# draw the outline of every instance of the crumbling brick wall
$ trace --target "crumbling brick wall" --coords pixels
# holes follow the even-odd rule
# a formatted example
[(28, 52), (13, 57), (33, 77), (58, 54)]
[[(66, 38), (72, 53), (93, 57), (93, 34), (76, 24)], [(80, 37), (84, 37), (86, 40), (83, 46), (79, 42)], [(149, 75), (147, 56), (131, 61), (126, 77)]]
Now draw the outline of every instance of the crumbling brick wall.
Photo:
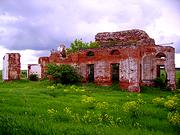
[(132, 29), (134, 30), (129, 30), (117, 32), (107, 32), (99, 33), (95, 36), (95, 40), (100, 43), (101, 46), (108, 46), (113, 44), (116, 45), (143, 45), (141, 44), (146, 45), (151, 45), (151, 44), (155, 45), (155, 43), (154, 39), (150, 38), (146, 32), (142, 30), (136, 29)]
[[(157, 78), (157, 71), (159, 66), (164, 66), (165, 72), (166, 72), (167, 80), (167, 87), (171, 88), (172, 90), (176, 89), (175, 72), (175, 63), (174, 58), (175, 50), (173, 47), (169, 46), (159, 46), (157, 45), (155, 46), (141, 47), (141, 50), (143, 53), (141, 64), (142, 64), (142, 84), (148, 85), (152, 85), (153, 84), (153, 80)], [(160, 54), (162, 55), (159, 55)]]
[[(134, 29), (134, 30), (123, 31), (117, 32), (110, 32), (98, 33), (95, 37), (96, 41), (102, 46), (98, 48), (81, 50), (66, 56), (67, 57), (62, 57), (60, 51), (55, 51), (51, 52), (50, 56), (47, 57), (46, 64), (49, 62), (50, 63), (65, 64), (78, 65), (81, 73), (83, 77), (83, 82), (89, 82), (89, 77), (93, 70), (94, 83), (98, 85), (112, 85), (113, 81), (112, 79), (113, 73), (112, 75), (113, 70), (112, 65), (114, 64), (118, 64), (119, 72), (119, 85), (122, 89), (126, 89), (133, 92), (140, 92), (140, 85), (153, 85), (153, 81), (157, 76), (157, 65), (164, 65), (166, 73), (167, 71), (168, 86), (173, 90), (176, 88), (175, 83), (175, 76), (174, 51), (174, 47), (161, 46), (155, 45), (154, 39), (150, 38), (147, 33), (141, 30)], [(163, 53), (165, 56), (165, 58), (157, 58), (158, 53)], [(39, 60), (39, 64), (43, 64), (43, 60)], [(87, 55), (91, 53), (92, 55)], [(89, 68), (93, 66), (93, 68)]]
[(20, 57), (21, 57), (19, 53), (7, 53), (3, 58), (3, 80), (7, 81), (14, 80), (19, 80), (20, 78), (21, 68)]
[(41, 66), (41, 77), (42, 79), (46, 77), (45, 71), (47, 70), (47, 64), (51, 63), (49, 61), (49, 57), (40, 57), (38, 60), (38, 64), (42, 65)]

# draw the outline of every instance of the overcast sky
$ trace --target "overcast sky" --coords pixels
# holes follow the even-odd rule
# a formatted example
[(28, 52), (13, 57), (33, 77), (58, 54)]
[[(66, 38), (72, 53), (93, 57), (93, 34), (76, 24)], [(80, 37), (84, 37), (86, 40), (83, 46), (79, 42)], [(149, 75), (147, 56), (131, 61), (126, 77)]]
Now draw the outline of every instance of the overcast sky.
[[(155, 39), (156, 44), (168, 43), (173, 42), (173, 46), (176, 50), (176, 67), (180, 67), (180, 50), (180, 0), (0, 0), (0, 61), (2, 64), (2, 59), (5, 53), (12, 52), (20, 52), (22, 67), (27, 68), (26, 64), (37, 63), (39, 56), (48, 56), (51, 49), (56, 48), (60, 44), (64, 42), (68, 48), (75, 38), (81, 38), (85, 41), (94, 41), (95, 34), (99, 32), (109, 32), (126, 30), (131, 29), (141, 29), (146, 31), (150, 37)], [(0, 63), (0, 68), (3, 66)]]

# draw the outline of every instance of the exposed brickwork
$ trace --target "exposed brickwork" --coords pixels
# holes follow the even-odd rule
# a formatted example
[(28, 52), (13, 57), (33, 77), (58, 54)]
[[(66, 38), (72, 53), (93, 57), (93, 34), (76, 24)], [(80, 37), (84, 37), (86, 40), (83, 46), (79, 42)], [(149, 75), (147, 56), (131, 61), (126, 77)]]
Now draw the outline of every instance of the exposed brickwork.
[(129, 30), (117, 32), (107, 32), (99, 33), (95, 36), (95, 40), (99, 42), (101, 42), (99, 43), (103, 46), (109, 45), (108, 46), (112, 44), (117, 45), (143, 45), (141, 44), (146, 45), (155, 44), (154, 39), (150, 38), (146, 32), (142, 30), (134, 29), (133, 30)]
[(41, 78), (45, 78), (46, 77), (45, 72), (47, 68), (47, 64), (51, 62), (49, 62), (49, 57), (41, 57), (38, 59), (38, 63), (41, 64), (42, 69), (41, 70)]
[[(61, 52), (55, 51), (51, 52), (50, 56), (45, 59), (39, 57), (39, 64), (42, 64), (44, 68), (46, 63), (50, 63), (65, 64), (69, 64), (78, 66), (81, 73), (83, 77), (83, 82), (88, 82), (89, 73), (93, 73), (89, 67), (93, 65), (93, 69), (94, 82), (98, 85), (112, 85), (113, 80), (112, 79), (113, 75), (112, 74), (113, 71), (112, 64), (118, 64), (119, 72), (119, 84), (122, 89), (126, 89), (132, 92), (140, 92), (140, 85), (153, 85), (153, 81), (157, 76), (157, 72), (159, 65), (164, 65), (167, 76), (167, 86), (173, 90), (176, 88), (175, 81), (175, 73), (174, 54), (175, 52), (173, 47), (167, 46), (161, 46), (155, 45), (154, 40), (147, 35), (148, 34), (141, 30), (127, 30), (129, 31), (116, 32), (112, 32), (98, 33), (95, 37), (96, 41), (100, 43), (101, 47), (100, 48), (80, 50), (79, 52), (73, 53), (62, 58)], [(88, 56), (90, 51), (94, 53), (94, 56)], [(159, 57), (159, 53), (163, 53), (161, 55), (166, 57)], [(42, 69), (45, 70), (45, 68)]]
[(20, 78), (21, 68), (20, 57), (21, 57), (19, 53), (8, 53), (4, 56), (3, 61), (4, 61), (3, 64), (4, 62), (3, 69), (3, 80), (9, 81), (12, 80), (19, 80)]

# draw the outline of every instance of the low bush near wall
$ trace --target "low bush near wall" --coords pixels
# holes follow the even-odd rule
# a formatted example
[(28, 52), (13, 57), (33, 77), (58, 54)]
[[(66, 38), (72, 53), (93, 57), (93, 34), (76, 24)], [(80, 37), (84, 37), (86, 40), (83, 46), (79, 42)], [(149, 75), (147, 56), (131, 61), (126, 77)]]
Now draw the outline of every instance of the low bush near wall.
[(32, 74), (29, 76), (29, 80), (34, 81), (38, 81), (38, 79), (39, 79), (37, 74)]
[(156, 87), (165, 88), (166, 86), (165, 80), (161, 79), (163, 78), (157, 77), (158, 78), (154, 79), (154, 82)]
[(51, 76), (54, 83), (70, 84), (73, 84), (81, 82), (82, 77), (81, 76), (78, 72), (77, 69), (70, 65), (63, 64), (59, 65), (53, 64), (49, 64), (48, 67), (47, 71), (47, 75)]

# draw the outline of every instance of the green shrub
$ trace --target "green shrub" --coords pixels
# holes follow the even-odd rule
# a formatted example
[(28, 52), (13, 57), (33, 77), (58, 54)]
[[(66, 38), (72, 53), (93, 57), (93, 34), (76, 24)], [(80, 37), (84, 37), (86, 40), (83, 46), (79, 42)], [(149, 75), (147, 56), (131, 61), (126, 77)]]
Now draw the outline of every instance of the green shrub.
[(53, 64), (48, 64), (47, 75), (49, 75), (52, 79), (54, 83), (70, 84), (74, 84), (80, 82), (81, 82), (82, 77), (81, 76), (78, 72), (77, 69), (70, 65), (63, 64), (59, 65)]
[(38, 75), (36, 74), (32, 74), (29, 76), (29, 80), (34, 81), (38, 81)]
[(165, 82), (162, 78), (158, 77), (155, 79), (154, 78), (154, 82), (156, 87), (165, 88), (166, 86)]
[(23, 77), (23, 79), (27, 78), (27, 70), (21, 70), (21, 80)]

